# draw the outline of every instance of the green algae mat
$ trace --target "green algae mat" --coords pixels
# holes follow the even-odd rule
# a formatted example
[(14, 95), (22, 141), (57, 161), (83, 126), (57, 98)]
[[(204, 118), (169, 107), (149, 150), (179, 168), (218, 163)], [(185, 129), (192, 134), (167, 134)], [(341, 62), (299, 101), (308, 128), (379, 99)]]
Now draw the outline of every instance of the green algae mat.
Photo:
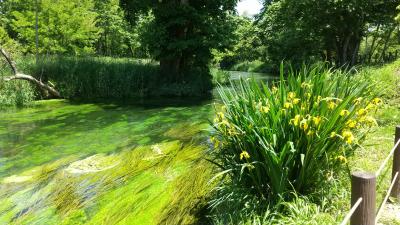
[(189, 224), (194, 223), (201, 217), (197, 214), (205, 204), (205, 196), (209, 190), (208, 183), (211, 176), (210, 166), (204, 158), (204, 152), (209, 149), (208, 136), (209, 131), (208, 120), (211, 116), (213, 108), (209, 102), (187, 105), (180, 103), (175, 103), (167, 107), (156, 104), (144, 104), (133, 106), (114, 104), (75, 103), (59, 100), (38, 102), (28, 109), (0, 111), (0, 224)]

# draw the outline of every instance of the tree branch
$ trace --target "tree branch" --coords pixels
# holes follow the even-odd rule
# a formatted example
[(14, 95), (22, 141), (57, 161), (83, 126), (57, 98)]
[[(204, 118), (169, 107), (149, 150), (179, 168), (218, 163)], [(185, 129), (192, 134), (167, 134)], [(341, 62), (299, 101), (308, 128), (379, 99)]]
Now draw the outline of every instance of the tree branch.
[(61, 98), (61, 96), (59, 92), (55, 89), (49, 85), (46, 84), (32, 76), (21, 73), (19, 73), (17, 69), (16, 64), (11, 58), (9, 54), (0, 46), (0, 51), (3, 56), (11, 67), (13, 74), (13, 76), (3, 78), (4, 81), (19, 80), (25, 80), (35, 84), (37, 86), (43, 91), (47, 91), (51, 96), (57, 98)]
[(17, 73), (16, 63), (13, 61), (12, 60), (8, 53), (0, 46), (0, 51), (3, 56), (6, 60), (10, 66), (12, 70), (14, 75), (18, 74)]

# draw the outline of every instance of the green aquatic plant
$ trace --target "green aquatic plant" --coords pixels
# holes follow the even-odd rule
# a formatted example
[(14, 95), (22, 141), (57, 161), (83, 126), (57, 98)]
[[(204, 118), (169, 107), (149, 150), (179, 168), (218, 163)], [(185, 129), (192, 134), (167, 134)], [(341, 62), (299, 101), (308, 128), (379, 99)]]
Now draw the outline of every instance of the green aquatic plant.
[[(198, 219), (198, 213), (206, 203), (205, 198), (208, 192), (208, 181), (211, 175), (209, 163), (202, 159), (206, 150), (207, 130), (209, 126), (206, 121), (211, 115), (212, 107), (208, 104), (190, 107), (178, 106), (164, 107), (106, 104), (83, 104), (73, 103), (63, 100), (37, 101), (32, 107), (16, 110), (4, 110), (0, 116), (0, 145), (4, 150), (0, 160), (0, 203), (0, 224), (142, 224), (150, 222), (154, 224), (179, 221), (189, 222)], [(196, 180), (190, 179), (196, 174)]]
[(305, 67), (297, 73), (289, 71), (286, 77), (282, 69), (280, 80), (269, 86), (249, 80), (242, 80), (237, 84), (232, 84), (233, 88), (228, 90), (220, 88), (219, 92), (224, 106), (217, 114), (213, 123), (215, 131), (212, 139), (215, 149), (212, 153), (213, 160), (220, 170), (216, 177), (222, 178), (221, 183), (216, 189), (216, 195), (211, 204), (215, 207), (221, 205), (242, 204), (251, 210), (254, 205), (275, 204), (282, 200), (290, 199), (291, 193), (307, 194), (312, 192), (331, 179), (333, 175), (347, 167), (347, 159), (361, 143), (369, 128), (377, 124), (373, 116), (381, 100), (368, 95), (368, 84), (348, 73), (330, 70), (320, 65), (309, 68)]

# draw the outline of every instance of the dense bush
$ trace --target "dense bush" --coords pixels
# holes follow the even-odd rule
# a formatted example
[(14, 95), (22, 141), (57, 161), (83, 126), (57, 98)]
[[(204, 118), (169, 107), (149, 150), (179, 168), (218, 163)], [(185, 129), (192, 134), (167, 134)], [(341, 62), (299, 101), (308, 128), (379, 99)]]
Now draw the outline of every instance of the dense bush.
[(288, 200), (293, 193), (306, 194), (314, 191), (323, 185), (334, 174), (345, 168), (347, 158), (361, 142), (369, 128), (377, 123), (372, 115), (381, 102), (378, 98), (373, 99), (367, 95), (369, 87), (363, 80), (349, 74), (329, 70), (322, 66), (315, 66), (311, 68), (304, 68), (297, 73), (289, 72), (285, 78), (282, 67), (280, 81), (270, 86), (246, 80), (233, 85), (232, 89), (219, 89), (223, 104), (214, 121), (215, 135), (211, 138), (216, 149), (212, 152), (214, 162), (222, 169), (216, 177), (223, 177), (213, 202), (213, 207), (222, 206), (229, 207), (240, 204), (242, 209), (260, 208), (267, 203), (275, 204), (281, 200)]
[(208, 92), (212, 86), (209, 71), (192, 69), (192, 71), (185, 73), (186, 75), (181, 82), (172, 82), (167, 80), (159, 71), (159, 66), (146, 60), (123, 59), (119, 59), (103, 57), (99, 58), (93, 57), (82, 58), (70, 57), (49, 57), (40, 61), (38, 66), (32, 66), (26, 70), (43, 80), (52, 82), (65, 98), (128, 98), (152, 96), (201, 96)]
[(36, 96), (35, 92), (36, 92), (35, 88), (27, 81), (16, 80), (8, 81), (3, 81), (3, 77), (11, 75), (11, 71), (8, 64), (4, 61), (0, 61), (0, 108), (5, 107), (21, 107), (29, 105), (34, 100)]

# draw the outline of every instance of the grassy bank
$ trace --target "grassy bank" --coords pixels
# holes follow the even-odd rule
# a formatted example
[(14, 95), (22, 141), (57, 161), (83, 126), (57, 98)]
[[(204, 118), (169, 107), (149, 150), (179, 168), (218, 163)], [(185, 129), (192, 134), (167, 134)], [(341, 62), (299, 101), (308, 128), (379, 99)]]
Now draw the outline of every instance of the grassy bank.
[[(378, 95), (384, 103), (374, 116), (378, 122), (378, 126), (374, 127), (367, 133), (363, 147), (358, 148), (341, 161), (346, 162), (341, 170), (334, 170), (330, 173), (326, 173), (325, 182), (319, 184), (317, 189), (304, 195), (296, 194), (276, 201), (272, 204), (265, 204), (261, 197), (253, 201), (250, 194), (241, 187), (234, 189), (230, 186), (231, 194), (223, 200), (227, 201), (231, 198), (235, 200), (227, 207), (217, 210), (213, 217), (216, 224), (339, 224), (349, 210), (350, 194), (350, 172), (359, 170), (376, 171), (393, 146), (394, 126), (400, 124), (399, 92), (400, 88), (399, 84), (400, 78), (399, 71), (400, 61), (381, 67), (363, 67), (356, 76), (371, 85), (367, 93), (372, 96)], [(382, 176), (378, 178), (378, 196), (377, 203), (381, 202), (390, 182), (391, 177), (390, 164)], [(240, 173), (241, 178), (235, 183), (252, 182), (247, 176), (248, 171), (257, 171), (257, 165), (248, 162)], [(250, 160), (255, 157), (254, 148), (248, 147), (245, 153), (240, 154), (242, 159)], [(385, 214), (379, 221), (384, 224), (399, 224), (399, 221)], [(227, 110), (231, 115), (233, 106), (227, 106)], [(237, 158), (239, 164), (234, 164), (238, 166), (244, 162)], [(242, 126), (237, 124), (236, 129), (240, 131)], [(251, 137), (240, 139), (243, 143)], [(243, 108), (247, 116), (250, 110)], [(227, 157), (226, 162), (235, 159)], [(245, 205), (236, 204), (248, 201)], [(240, 142), (237, 147), (244, 146)], [(230, 176), (229, 180), (237, 180)], [(274, 111), (273, 106), (269, 110)], [(252, 166), (256, 169), (248, 169)]]
[[(220, 71), (212, 71), (215, 78), (211, 78), (211, 71), (198, 69), (194, 69), (187, 71), (179, 82), (172, 81), (162, 74), (160, 72), (158, 63), (148, 60), (122, 58), (100, 57), (42, 57), (36, 65), (34, 57), (22, 57), (17, 60), (19, 70), (51, 84), (59, 91), (64, 98), (69, 99), (122, 99), (163, 96), (170, 97), (200, 97), (209, 96), (213, 81), (226, 82), (226, 76)], [(36, 90), (29, 84), (25, 81), (0, 82), (0, 105), (5, 106), (23, 106), (35, 99), (41, 99), (44, 95)], [(5, 63), (2, 67), (0, 76), (8, 76), (11, 72)]]

